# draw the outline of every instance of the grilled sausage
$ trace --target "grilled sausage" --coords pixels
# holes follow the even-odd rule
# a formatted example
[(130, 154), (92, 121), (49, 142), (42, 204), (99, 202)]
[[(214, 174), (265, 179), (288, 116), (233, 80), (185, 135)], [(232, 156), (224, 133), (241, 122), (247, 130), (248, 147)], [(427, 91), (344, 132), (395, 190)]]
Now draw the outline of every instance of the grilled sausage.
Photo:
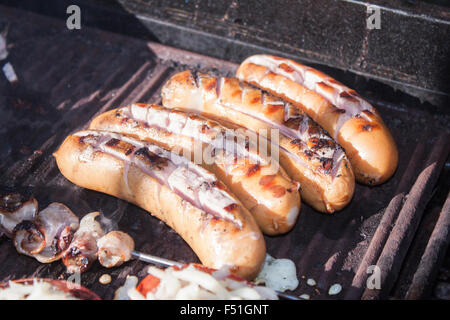
[(351, 162), (357, 181), (363, 183), (373, 185), (381, 184), (391, 177), (396, 169), (398, 161), (398, 151), (392, 136), (376, 109), (354, 91), (325, 74), (317, 70), (287, 59), (266, 55), (255, 55), (245, 60), (240, 66), (236, 74), (240, 80), (248, 82), (285, 99), (305, 112), (328, 132), (345, 150)]
[(216, 268), (229, 265), (234, 273), (250, 279), (256, 275), (264, 262), (265, 252), (265, 242), (260, 230), (253, 217), (214, 175), (184, 158), (154, 144), (137, 140), (127, 136), (109, 132), (93, 131), (82, 131), (68, 137), (54, 155), (61, 173), (68, 179), (79, 186), (109, 194), (138, 205), (173, 228), (190, 246), (205, 265)]
[[(135, 135), (140, 139), (154, 142), (175, 152), (182, 153), (214, 174), (222, 181), (253, 215), (264, 233), (272, 235), (288, 232), (294, 225), (297, 219), (300, 207), (300, 196), (298, 192), (298, 183), (291, 180), (275, 160), (261, 155), (251, 143), (237, 133), (224, 127), (218, 123), (193, 114), (170, 109), (155, 105), (133, 104), (126, 107), (112, 110), (100, 115), (91, 122), (90, 129), (103, 130)], [(239, 145), (233, 140), (241, 141), (247, 145)], [(262, 183), (270, 178), (270, 185)], [(232, 140), (233, 144), (227, 143), (224, 139)]]
[(279, 147), (274, 149), (279, 152), (280, 163), (290, 176), (300, 183), (301, 198), (317, 210), (331, 213), (342, 208), (351, 200), (354, 190), (354, 176), (349, 162), (343, 150), (315, 123), (306, 115), (292, 105), (270, 95), (241, 83), (235, 78), (216, 78), (203, 74), (198, 74), (188, 71), (184, 71), (173, 76), (162, 88), (162, 97), (164, 106), (202, 113), (219, 121), (232, 122), (238, 125), (246, 127), (268, 138), (273, 134), (279, 133), (278, 137), (272, 137), (271, 142)]

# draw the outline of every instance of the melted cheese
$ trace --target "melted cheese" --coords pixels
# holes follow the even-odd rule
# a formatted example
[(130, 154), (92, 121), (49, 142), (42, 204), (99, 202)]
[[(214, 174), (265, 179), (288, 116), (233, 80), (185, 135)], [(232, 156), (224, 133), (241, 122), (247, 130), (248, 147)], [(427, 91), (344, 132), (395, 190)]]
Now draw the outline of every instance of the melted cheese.
[(256, 278), (255, 282), (256, 284), (263, 283), (269, 288), (279, 291), (283, 292), (287, 290), (295, 290), (299, 283), (296, 273), (296, 269), (295, 265), (292, 260), (286, 259), (276, 259), (271, 256), (267, 253), (263, 268)]

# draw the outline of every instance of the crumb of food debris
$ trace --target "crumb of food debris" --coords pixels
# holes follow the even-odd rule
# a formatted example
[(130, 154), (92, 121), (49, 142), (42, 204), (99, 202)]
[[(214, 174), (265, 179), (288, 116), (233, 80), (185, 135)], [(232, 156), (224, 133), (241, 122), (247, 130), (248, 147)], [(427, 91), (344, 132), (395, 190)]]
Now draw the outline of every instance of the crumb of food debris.
[(342, 286), (339, 284), (333, 284), (329, 289), (328, 294), (331, 295), (336, 295), (340, 293), (342, 289)]
[(108, 284), (110, 283), (112, 279), (110, 275), (108, 274), (103, 274), (99, 279), (99, 281), (100, 283), (106, 285), (104, 284)]
[(317, 284), (315, 280), (311, 278), (307, 279), (306, 283), (310, 286), (315, 286)]
[(320, 293), (319, 289), (315, 288), (314, 290), (317, 295), (320, 295)]
[(299, 296), (301, 298), (305, 300), (309, 300), (310, 299), (310, 295), (308, 294), (303, 294)]
[(3, 67), (2, 69), (4, 74), (8, 80), (8, 81), (12, 83), (18, 81), (18, 78), (13, 67), (12, 66), (8, 61)]

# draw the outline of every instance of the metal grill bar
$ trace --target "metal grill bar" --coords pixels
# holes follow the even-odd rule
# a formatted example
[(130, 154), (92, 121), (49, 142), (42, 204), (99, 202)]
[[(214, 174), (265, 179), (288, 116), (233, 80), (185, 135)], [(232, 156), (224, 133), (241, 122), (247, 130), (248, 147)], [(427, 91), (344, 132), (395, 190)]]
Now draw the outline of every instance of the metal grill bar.
[(437, 270), (436, 266), (439, 265), (439, 260), (442, 260), (450, 241), (450, 192), (439, 216), (438, 220), (433, 231), (419, 265), (406, 295), (406, 299), (418, 299), (425, 298), (428, 290), (430, 289), (432, 282)]
[(408, 197), (401, 210), (394, 226), (379, 258), (377, 264), (381, 271), (381, 289), (366, 289), (362, 297), (363, 299), (386, 298), (394, 284), (399, 272), (404, 258), (422, 217), (423, 211), (427, 203), (431, 196), (431, 192), (436, 182), (445, 160), (447, 158), (450, 146), (448, 146), (448, 135), (444, 132), (435, 143), (431, 153), (426, 163), (425, 168), (418, 177), (411, 190), (408, 195)]

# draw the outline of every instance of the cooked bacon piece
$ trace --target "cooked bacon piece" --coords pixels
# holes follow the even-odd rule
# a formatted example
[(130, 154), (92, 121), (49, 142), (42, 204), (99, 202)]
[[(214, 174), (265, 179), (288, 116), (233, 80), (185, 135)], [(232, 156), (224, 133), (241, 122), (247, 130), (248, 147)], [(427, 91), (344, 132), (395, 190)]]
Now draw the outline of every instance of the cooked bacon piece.
[(100, 223), (95, 219), (101, 214), (98, 212), (93, 212), (86, 215), (81, 219), (79, 228), (75, 234), (72, 242), (69, 247), (65, 252), (62, 258), (63, 263), (65, 264), (69, 273), (81, 273), (87, 270), (97, 258), (97, 240), (105, 234)]
[(12, 238), (14, 234), (14, 228), (20, 223), (25, 220), (29, 220), (30, 221), (34, 219), (38, 211), (38, 204), (35, 198), (26, 198), (19, 194), (15, 193), (8, 193), (0, 196), (0, 234), (3, 233)]
[(97, 241), (98, 251), (98, 257), (99, 261), (104, 267), (109, 268), (119, 266), (125, 262), (131, 259), (131, 254), (135, 247), (134, 241), (128, 234), (121, 231), (111, 231), (102, 237)]
[(14, 230), (14, 243), (18, 252), (26, 255), (35, 257), (39, 261), (43, 263), (48, 263), (59, 259), (63, 253), (69, 246), (75, 232), (79, 226), (79, 218), (67, 207), (60, 203), (51, 203), (48, 207), (38, 213), (37, 217), (32, 221), (26, 220), (18, 224)]

